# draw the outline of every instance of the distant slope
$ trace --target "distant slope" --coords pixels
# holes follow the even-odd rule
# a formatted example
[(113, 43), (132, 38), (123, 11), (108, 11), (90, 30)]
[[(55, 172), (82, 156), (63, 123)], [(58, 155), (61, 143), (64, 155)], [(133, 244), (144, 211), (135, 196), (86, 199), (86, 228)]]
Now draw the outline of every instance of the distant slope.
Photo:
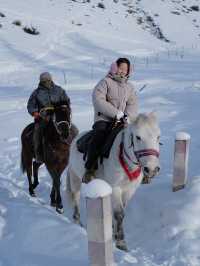
[[(0, 51), (1, 49), (0, 75), (1, 85), (22, 85), (25, 87), (32, 86), (36, 83), (35, 79), (42, 70), (48, 70), (54, 73), (58, 80), (65, 85), (65, 74), (68, 83), (72, 86), (78, 86), (89, 81), (93, 82), (103, 74), (112, 60), (118, 56), (129, 56), (131, 59), (136, 56), (142, 57), (154, 55), (164, 50), (170, 50), (176, 47), (182, 47), (185, 49), (191, 49), (199, 44), (200, 38), (200, 23), (199, 0), (183, 0), (185, 1), (171, 0), (167, 1), (161, 0), (106, 0), (102, 1), (98, 0), (58, 0), (43, 0), (39, 1), (25, 0), (18, 2), (11, 0), (1, 0), (0, 13)], [(23, 27), (34, 27), (39, 33), (39, 35), (32, 35), (24, 32)], [(17, 26), (16, 21), (20, 22), (21, 25)], [(6, 74), (10, 74), (9, 82)], [(20, 75), (21, 77), (20, 82), (17, 77)]]

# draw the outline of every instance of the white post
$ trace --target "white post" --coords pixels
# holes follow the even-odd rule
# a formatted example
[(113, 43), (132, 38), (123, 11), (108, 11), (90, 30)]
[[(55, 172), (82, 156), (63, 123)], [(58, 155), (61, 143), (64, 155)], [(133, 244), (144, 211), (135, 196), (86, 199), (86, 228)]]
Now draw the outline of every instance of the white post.
[(99, 179), (95, 179), (88, 184), (84, 186), (84, 193), (86, 198), (87, 218), (88, 247), (88, 252), (90, 264), (92, 266), (114, 266), (113, 250), (112, 231), (112, 214), (111, 199), (110, 194), (111, 196), (112, 191), (111, 187), (104, 181)]
[(189, 149), (190, 139), (190, 135), (184, 132), (177, 132), (175, 140), (174, 162), (173, 179), (173, 190), (174, 192), (184, 188), (186, 184), (187, 180), (188, 170), (188, 163)]

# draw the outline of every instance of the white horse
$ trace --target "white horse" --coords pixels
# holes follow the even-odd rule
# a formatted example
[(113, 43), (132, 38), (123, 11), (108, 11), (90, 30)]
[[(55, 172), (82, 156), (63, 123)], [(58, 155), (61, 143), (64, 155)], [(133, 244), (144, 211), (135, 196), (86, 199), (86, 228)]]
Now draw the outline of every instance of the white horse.
[[(117, 136), (114, 142), (110, 152), (109, 158), (103, 160), (103, 164), (99, 164), (99, 168), (96, 172), (96, 177), (104, 180), (110, 184), (112, 188), (113, 223), (114, 235), (117, 247), (123, 250), (128, 250), (124, 237), (123, 226), (124, 211), (128, 202), (133, 195), (140, 184), (144, 176), (150, 178), (157, 174), (160, 170), (159, 159), (159, 147), (160, 131), (155, 114), (153, 112), (149, 114), (139, 114), (136, 120), (123, 129)], [(67, 194), (72, 200), (74, 211), (73, 217), (75, 222), (80, 223), (80, 197), (81, 181), (85, 170), (84, 165), (83, 155), (77, 150), (76, 141), (81, 137), (82, 133), (74, 140), (71, 146), (69, 165), (67, 175)]]

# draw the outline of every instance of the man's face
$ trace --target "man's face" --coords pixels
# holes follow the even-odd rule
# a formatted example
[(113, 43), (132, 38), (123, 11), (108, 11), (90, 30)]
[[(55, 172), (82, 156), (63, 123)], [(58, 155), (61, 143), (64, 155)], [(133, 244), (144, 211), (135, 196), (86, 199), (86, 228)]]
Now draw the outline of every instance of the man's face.
[(51, 88), (52, 84), (52, 80), (50, 79), (43, 79), (45, 80), (41, 80), (43, 81), (41, 82), (43, 86), (44, 86), (49, 89)]
[(125, 63), (121, 63), (118, 68), (117, 74), (121, 76), (122, 77), (123, 77), (127, 76), (128, 72), (128, 65)]

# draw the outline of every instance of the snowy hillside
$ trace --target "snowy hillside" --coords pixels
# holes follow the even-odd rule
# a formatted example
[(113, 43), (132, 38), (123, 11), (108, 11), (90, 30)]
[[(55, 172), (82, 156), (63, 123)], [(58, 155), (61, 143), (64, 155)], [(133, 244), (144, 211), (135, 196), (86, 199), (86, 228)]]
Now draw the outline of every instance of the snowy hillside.
[[(53, 1), (43, 0), (34, 2), (30, 0), (17, 2), (12, 0), (1, 0), (0, 12), (4, 17), (0, 16), (0, 22), (1, 26), (0, 31), (1, 63), (2, 67), (0, 73), (1, 84), (6, 86), (8, 85), (7, 74), (11, 75), (9, 79), (9, 85), (16, 85), (30, 86), (35, 85), (35, 78), (42, 70), (47, 68), (55, 73), (59, 82), (64, 83), (64, 76), (63, 71), (65, 71), (67, 76), (66, 78), (71, 86), (75, 86), (81, 89), (90, 81), (99, 77), (104, 73), (102, 69), (104, 65), (108, 65), (111, 60), (117, 56), (125, 54), (137, 57), (142, 57), (174, 47), (190, 48), (194, 47), (199, 43), (200, 37), (200, 12), (190, 9), (191, 6), (198, 6), (199, 0), (171, 1), (163, 1), (159, 0), (149, 1), (145, 0), (137, 1), (126, 0), (120, 1), (105, 0), (101, 2), (104, 8), (98, 7), (100, 1), (96, 0), (86, 1), (79, 0), (75, 1), (65, 0)], [(31, 35), (24, 32), (22, 28), (34, 26), (40, 34), (38, 35)], [(162, 34), (164, 39), (158, 40), (159, 34)], [(15, 25), (17, 21), (21, 22), (21, 26)], [(20, 73), (21, 80), (17, 79)], [(180, 15), (174, 14), (179, 11)], [(86, 63), (88, 69), (84, 68)], [(169, 40), (169, 43), (164, 40)]]
[[(131, 79), (137, 90), (140, 106), (140, 112), (157, 110), (162, 133), (161, 162), (161, 174), (149, 185), (141, 186), (127, 208), (125, 223), (125, 233), (130, 250), (127, 254), (114, 248), (114, 254), (117, 265), (154, 266), (200, 266), (200, 203), (199, 138), (200, 127), (198, 122), (200, 91), (200, 0), (194, 0), (103, 0), (42, 0), (38, 1), (24, 0), (0, 0), (0, 152), (0, 266), (51, 266), (55, 265), (84, 266), (89, 265), (87, 254), (87, 238), (86, 231), (71, 222), (71, 215), (65, 195), (65, 172), (62, 181), (62, 194), (65, 211), (64, 215), (59, 215), (49, 206), (50, 178), (44, 167), (40, 169), (40, 185), (36, 191), (38, 198), (31, 198), (28, 193), (28, 183), (26, 177), (22, 175), (20, 168), (20, 132), (32, 119), (26, 112), (26, 102), (32, 90), (37, 86), (39, 73), (47, 70), (51, 72), (56, 82), (64, 87), (71, 99), (74, 122), (81, 131), (92, 127), (93, 111), (91, 101), (91, 90), (98, 80), (105, 75), (111, 62), (119, 56), (127, 56), (135, 64), (135, 72)], [(189, 163), (189, 178), (187, 186), (184, 190), (175, 193), (171, 192), (174, 139), (175, 133), (182, 129), (191, 135), (191, 145)], [(40, 34), (33, 35), (26, 33), (23, 28), (33, 26)], [(84, 202), (82, 209), (84, 221)]]

